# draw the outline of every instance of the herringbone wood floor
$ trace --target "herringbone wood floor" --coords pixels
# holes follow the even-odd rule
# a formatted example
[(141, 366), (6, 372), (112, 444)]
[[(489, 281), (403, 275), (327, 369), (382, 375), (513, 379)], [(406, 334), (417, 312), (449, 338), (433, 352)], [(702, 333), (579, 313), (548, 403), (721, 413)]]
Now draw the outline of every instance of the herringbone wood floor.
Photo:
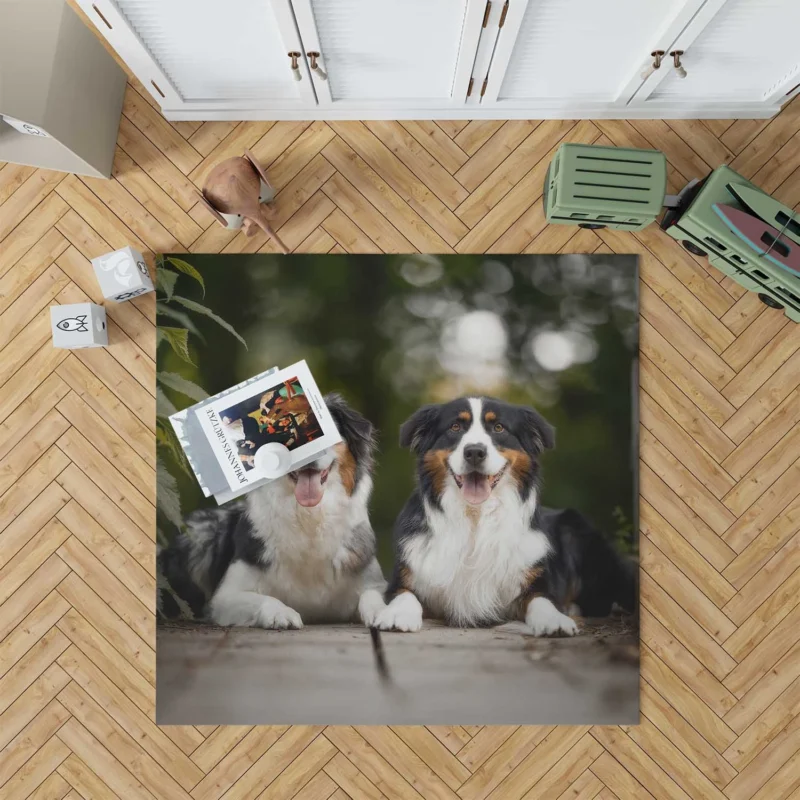
[[(800, 329), (653, 228), (634, 234), (545, 226), (540, 195), (545, 169), (559, 141), (662, 148), (669, 155), (671, 191), (725, 161), (791, 206), (800, 206), (800, 100), (773, 121), (204, 123), (168, 124), (135, 81), (128, 87), (112, 181), (85, 179), (13, 165), (0, 166), (0, 760), (0, 794), (5, 798), (317, 798), (462, 798), (621, 798), (800, 799)], [(110, 348), (69, 352), (51, 347), (48, 305), (100, 298), (87, 258), (127, 244), (153, 251), (232, 252), (271, 248), (269, 241), (227, 233), (197, 204), (194, 190), (214, 163), (251, 147), (278, 187), (276, 229), (298, 252), (632, 252), (641, 255), (641, 386), (642, 718), (639, 727), (157, 728), (154, 723), (154, 295), (108, 307)]]

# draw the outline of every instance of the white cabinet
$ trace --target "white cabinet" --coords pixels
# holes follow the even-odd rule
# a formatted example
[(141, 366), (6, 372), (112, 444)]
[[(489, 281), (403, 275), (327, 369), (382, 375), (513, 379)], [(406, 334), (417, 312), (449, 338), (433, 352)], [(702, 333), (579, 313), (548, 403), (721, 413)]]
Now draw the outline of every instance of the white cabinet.
[(668, 46), (668, 51), (677, 51), (686, 74), (682, 79), (669, 62), (656, 72), (638, 91), (633, 100), (635, 106), (670, 106), (694, 109), (699, 113), (710, 104), (771, 103), (779, 102), (800, 88), (800, 41), (797, 36), (800, 25), (800, 0), (709, 0), (697, 15)]
[(642, 70), (642, 54), (656, 49), (661, 40), (677, 34), (704, 0), (673, 0), (667, 3), (645, 2), (637, 0), (511, 0), (505, 24), (499, 31), (495, 52), (488, 71), (487, 87), (482, 102), (500, 108), (523, 108), (535, 103), (566, 110), (597, 105), (602, 107), (626, 101), (638, 87), (637, 78)]
[(315, 70), (312, 78), (320, 109), (353, 108), (438, 108), (463, 105), (486, 4), (485, 0), (291, 0), (308, 63), (313, 57), (327, 78)]
[[(76, 0), (172, 119), (497, 118), (683, 117), (769, 117), (800, 90), (800, 51), (795, 40), (800, 23), (800, 0), (341, 0)], [(687, 76), (682, 79), (674, 65), (674, 50)], [(648, 69), (658, 51), (663, 52), (659, 69)]]
[[(293, 15), (290, 0), (106, 0), (80, 0), (80, 4), (99, 29), (165, 110), (185, 112), (202, 109), (211, 114), (276, 107), (294, 109), (315, 107), (315, 100)], [(298, 52), (297, 71), (292, 70), (290, 52)]]

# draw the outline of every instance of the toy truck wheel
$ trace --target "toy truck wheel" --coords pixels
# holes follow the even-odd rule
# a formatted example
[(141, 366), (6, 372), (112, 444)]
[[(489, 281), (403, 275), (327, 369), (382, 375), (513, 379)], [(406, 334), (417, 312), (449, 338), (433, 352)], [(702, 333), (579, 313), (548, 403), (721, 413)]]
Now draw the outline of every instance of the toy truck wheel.
[(683, 240), (682, 243), (683, 247), (689, 252), (699, 257), (706, 257), (708, 252), (704, 251), (692, 242), (687, 240)]
[(607, 227), (606, 225), (593, 223), (578, 223), (578, 227), (586, 229), (602, 229)]
[(782, 304), (770, 296), (763, 293), (759, 293), (758, 296), (762, 303), (771, 308), (776, 309), (783, 309), (784, 307)]

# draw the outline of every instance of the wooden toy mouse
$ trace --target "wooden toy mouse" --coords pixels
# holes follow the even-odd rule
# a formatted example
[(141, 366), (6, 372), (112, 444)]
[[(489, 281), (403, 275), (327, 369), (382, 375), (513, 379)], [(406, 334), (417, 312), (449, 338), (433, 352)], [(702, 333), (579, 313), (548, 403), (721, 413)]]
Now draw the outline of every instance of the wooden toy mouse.
[(272, 238), (284, 254), (290, 252), (269, 223), (269, 218), (273, 213), (263, 203), (271, 201), (274, 193), (265, 173), (251, 153), (246, 150), (244, 156), (226, 159), (219, 164), (209, 173), (200, 196), (204, 204), (215, 218), (226, 228), (234, 228), (243, 227), (246, 235), (251, 237), (259, 227)]

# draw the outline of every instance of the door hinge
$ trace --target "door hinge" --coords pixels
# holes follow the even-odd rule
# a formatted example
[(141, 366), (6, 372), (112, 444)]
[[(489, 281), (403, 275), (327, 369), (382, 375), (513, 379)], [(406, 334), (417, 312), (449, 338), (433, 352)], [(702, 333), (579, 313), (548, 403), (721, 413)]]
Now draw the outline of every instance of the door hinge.
[(468, 97), (471, 95), (474, 83), (474, 79), (472, 76), (469, 81), (468, 87), (466, 95)]
[(487, 0), (482, 25), (483, 28), (486, 28), (491, 8), (491, 0)]
[(509, 0), (506, 0), (502, 10), (501, 15), (498, 28), (502, 28), (505, 22), (509, 6)]
[(480, 93), (480, 94), (481, 99), (484, 95), (486, 91), (488, 82), (488, 75), (484, 80)]

